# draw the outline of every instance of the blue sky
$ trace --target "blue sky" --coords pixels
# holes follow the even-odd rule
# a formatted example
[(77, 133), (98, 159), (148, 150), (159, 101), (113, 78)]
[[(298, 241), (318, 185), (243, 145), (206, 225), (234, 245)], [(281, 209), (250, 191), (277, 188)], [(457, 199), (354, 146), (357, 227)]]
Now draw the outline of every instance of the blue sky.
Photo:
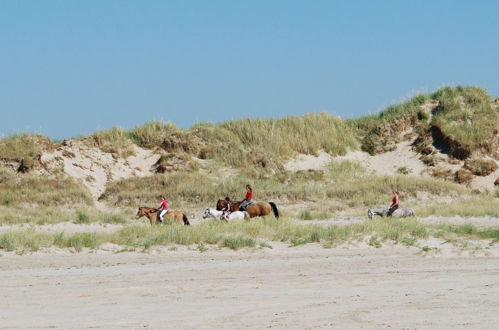
[(343, 117), (354, 117), (377, 112), (387, 106), (404, 100), (418, 92), (430, 92), (445, 85), (478, 85), (488, 89), (492, 96), (499, 96), (499, 45), (497, 41), (499, 1), (193, 1), (77, 1), (32, 1), (2, 0), (0, 7), (0, 136), (26, 132), (37, 132), (58, 139), (90, 134), (96, 130), (118, 126), (130, 128), (152, 120), (171, 121), (184, 128), (200, 121), (216, 122), (247, 117), (279, 117), (324, 110)]

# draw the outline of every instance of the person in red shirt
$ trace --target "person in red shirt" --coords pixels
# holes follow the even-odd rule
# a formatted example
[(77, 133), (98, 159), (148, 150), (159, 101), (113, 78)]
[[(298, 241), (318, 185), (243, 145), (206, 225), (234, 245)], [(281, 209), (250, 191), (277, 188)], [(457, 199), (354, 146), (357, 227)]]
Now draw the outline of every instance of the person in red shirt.
[(247, 183), (246, 188), (247, 190), (246, 195), (243, 201), (243, 202), (240, 207), (240, 210), (245, 211), (246, 211), (247, 207), (252, 201), (252, 189), (250, 185), (248, 184)]
[(161, 209), (161, 212), (159, 216), (161, 222), (163, 223), (163, 217), (168, 211), (168, 203), (164, 196), (162, 195), (160, 196), (161, 200), (161, 204), (159, 208), (157, 209)]
[(388, 212), (388, 216), (392, 216), (393, 212), (397, 209), (399, 208), (399, 204), (400, 200), (399, 199), (399, 192), (397, 191), (392, 191), (392, 193), (394, 196), (392, 199), (392, 204), (391, 204)]

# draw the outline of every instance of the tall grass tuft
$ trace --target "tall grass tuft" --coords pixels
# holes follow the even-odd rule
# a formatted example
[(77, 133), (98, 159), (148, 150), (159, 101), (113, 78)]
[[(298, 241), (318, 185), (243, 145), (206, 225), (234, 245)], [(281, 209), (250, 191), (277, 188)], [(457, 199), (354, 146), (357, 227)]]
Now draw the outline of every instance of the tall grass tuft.
[(7, 171), (0, 171), (0, 205), (9, 206), (17, 206), (25, 203), (34, 204), (42, 206), (73, 205), (93, 205), (93, 200), (87, 190), (80, 184), (75, 182), (69, 178), (50, 177), (33, 174), (17, 174)]
[(433, 215), (450, 217), (451, 216), (460, 216), (464, 217), (481, 216), (485, 216), (499, 218), (499, 199), (492, 196), (482, 196), (463, 199), (457, 199), (451, 202), (441, 203), (437, 203), (430, 205), (417, 207), (416, 212), (419, 216), (424, 217)]
[(255, 151), (264, 150), (270, 155), (277, 157), (290, 157), (297, 153), (316, 154), (321, 149), (333, 155), (340, 155), (345, 154), (348, 149), (357, 149), (357, 142), (352, 128), (339, 118), (332, 116), (326, 112), (321, 113), (310, 113), (303, 116), (291, 116), (279, 119), (247, 119), (227, 122), (221, 125), (221, 127), (231, 132), (240, 140), (243, 145)]
[(28, 159), (40, 154), (43, 150), (52, 148), (52, 141), (47, 137), (36, 134), (26, 134), (14, 135), (1, 139), (0, 140), (0, 159), (11, 159), (15, 160)]
[(119, 127), (114, 127), (108, 130), (103, 130), (95, 132), (92, 137), (95, 143), (102, 151), (116, 154), (123, 158), (126, 158), (130, 156), (134, 155), (133, 144), (127, 136), (127, 132), (123, 129)]
[(151, 148), (160, 147), (172, 134), (181, 131), (172, 123), (166, 123), (159, 121), (152, 121), (140, 126), (136, 127), (129, 132), (131, 139), (138, 145), (145, 148)]

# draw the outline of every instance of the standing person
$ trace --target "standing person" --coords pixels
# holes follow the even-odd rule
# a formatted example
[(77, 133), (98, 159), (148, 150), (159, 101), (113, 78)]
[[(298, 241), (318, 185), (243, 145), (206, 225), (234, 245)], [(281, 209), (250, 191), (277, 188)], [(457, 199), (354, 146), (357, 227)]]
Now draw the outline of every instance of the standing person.
[(159, 214), (160, 222), (163, 223), (163, 218), (164, 214), (168, 213), (168, 203), (164, 196), (162, 195), (160, 196), (161, 200), (161, 204), (159, 208), (157, 209), (161, 209), (160, 216)]
[(250, 185), (248, 184), (247, 183), (246, 188), (247, 190), (245, 198), (243, 201), (243, 202), (240, 207), (240, 208), (242, 211), (246, 211), (247, 210), (247, 206), (252, 202), (252, 189)]
[(399, 208), (399, 204), (400, 200), (399, 199), (399, 192), (397, 191), (392, 191), (392, 193), (394, 196), (392, 199), (392, 204), (391, 204), (388, 212), (388, 216), (392, 216), (393, 212), (397, 209)]

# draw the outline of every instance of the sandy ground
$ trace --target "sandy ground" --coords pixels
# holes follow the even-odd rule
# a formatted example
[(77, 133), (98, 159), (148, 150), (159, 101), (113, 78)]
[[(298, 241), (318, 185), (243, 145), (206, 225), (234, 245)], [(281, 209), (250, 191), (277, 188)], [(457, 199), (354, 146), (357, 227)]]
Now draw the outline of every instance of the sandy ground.
[(45, 328), (82, 329), (86, 328), (109, 329), (260, 329), (264, 328), (297, 329), (495, 329), (499, 321), (499, 257), (463, 257), (435, 255), (423, 256), (419, 249), (402, 247), (370, 248), (341, 248), (327, 249), (315, 244), (291, 248), (286, 245), (273, 243), (273, 248), (239, 251), (211, 249), (203, 253), (184, 247), (172, 252), (165, 249), (147, 254), (132, 252), (119, 253), (103, 252), (59, 255), (38, 253), (34, 255), (20, 256), (5, 253), (0, 258), (0, 329), (26, 329)]

